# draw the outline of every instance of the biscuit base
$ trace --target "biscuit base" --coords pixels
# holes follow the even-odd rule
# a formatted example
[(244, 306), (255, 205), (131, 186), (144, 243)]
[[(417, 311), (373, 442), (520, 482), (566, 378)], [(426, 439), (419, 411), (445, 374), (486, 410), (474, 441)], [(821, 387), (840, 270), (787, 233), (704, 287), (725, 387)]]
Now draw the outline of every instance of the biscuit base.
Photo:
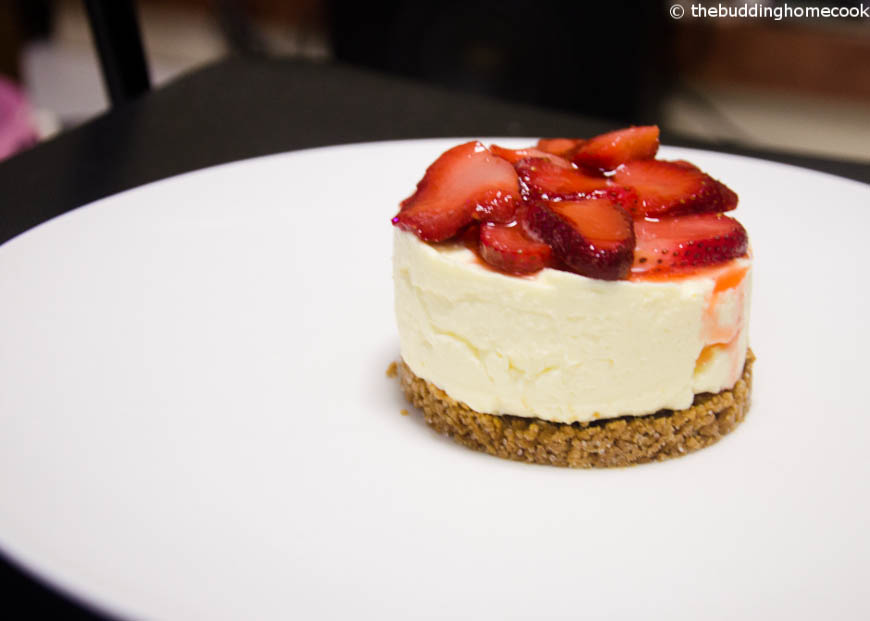
[(397, 368), (402, 388), (408, 400), (422, 411), (426, 423), (437, 432), (447, 435), (464, 446), (503, 458), (531, 463), (578, 468), (622, 467), (679, 457), (713, 444), (743, 421), (749, 408), (754, 357), (750, 349), (747, 354), (742, 376), (730, 390), (696, 395), (692, 406), (683, 410), (663, 410), (646, 416), (627, 416), (584, 423), (556, 423), (534, 418), (480, 413), (457, 401), (429, 382), (416, 376), (402, 361)]

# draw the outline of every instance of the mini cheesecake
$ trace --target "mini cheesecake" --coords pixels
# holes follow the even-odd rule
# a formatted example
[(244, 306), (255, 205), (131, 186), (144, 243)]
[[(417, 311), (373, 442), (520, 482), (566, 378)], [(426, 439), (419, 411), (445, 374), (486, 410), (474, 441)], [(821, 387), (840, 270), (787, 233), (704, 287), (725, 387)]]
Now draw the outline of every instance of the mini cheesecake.
[(689, 162), (657, 160), (658, 128), (634, 127), (588, 139), (546, 139), (527, 149), (512, 150), (470, 142), (450, 149), (433, 163), (393, 220), (395, 305), (401, 347), (400, 378), (406, 395), (433, 428), (470, 447), (502, 457), (536, 463), (578, 467), (624, 466), (682, 455), (713, 443), (744, 419), (750, 399), (752, 355), (747, 346), (752, 266), (746, 231), (726, 213), (737, 205), (737, 194)]

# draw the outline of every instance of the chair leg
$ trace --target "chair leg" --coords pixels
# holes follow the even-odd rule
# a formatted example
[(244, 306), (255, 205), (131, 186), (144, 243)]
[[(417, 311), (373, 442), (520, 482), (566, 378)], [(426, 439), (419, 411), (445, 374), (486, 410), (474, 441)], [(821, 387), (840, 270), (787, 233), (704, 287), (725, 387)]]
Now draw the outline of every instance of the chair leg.
[(150, 82), (134, 0), (85, 0), (92, 32), (100, 60), (105, 85), (113, 107), (139, 96), (150, 89)]

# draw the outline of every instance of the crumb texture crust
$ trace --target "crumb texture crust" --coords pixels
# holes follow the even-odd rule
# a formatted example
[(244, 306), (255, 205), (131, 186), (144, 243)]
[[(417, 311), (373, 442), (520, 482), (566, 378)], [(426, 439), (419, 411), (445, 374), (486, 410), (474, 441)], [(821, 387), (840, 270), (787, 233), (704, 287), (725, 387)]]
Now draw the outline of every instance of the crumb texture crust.
[(749, 408), (754, 356), (749, 350), (741, 377), (732, 389), (714, 393), (697, 394), (690, 408), (675, 411), (665, 410), (646, 416), (631, 416), (588, 423), (555, 423), (537, 419), (476, 412), (427, 381), (418, 377), (402, 361), (398, 365), (398, 374), (402, 389), (409, 401), (423, 412), (425, 422), (436, 431), (449, 436), (466, 447), (503, 458), (530, 463), (578, 468), (622, 467), (679, 457), (713, 444), (743, 421)]

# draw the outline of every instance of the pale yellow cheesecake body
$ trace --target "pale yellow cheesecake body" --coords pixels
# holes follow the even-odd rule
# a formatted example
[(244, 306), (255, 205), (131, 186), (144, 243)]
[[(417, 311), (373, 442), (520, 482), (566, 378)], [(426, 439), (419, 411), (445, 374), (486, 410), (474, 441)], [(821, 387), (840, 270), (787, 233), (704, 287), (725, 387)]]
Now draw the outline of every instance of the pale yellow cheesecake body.
[(696, 394), (731, 389), (742, 374), (747, 350), (752, 258), (737, 258), (725, 264), (659, 280), (599, 280), (549, 267), (529, 276), (508, 275), (486, 266), (477, 255), (461, 243), (431, 244), (423, 242), (412, 233), (394, 229), (394, 270), (395, 300), (402, 359), (413, 372), (477, 412), (539, 418), (555, 422), (572, 423), (690, 407)]

